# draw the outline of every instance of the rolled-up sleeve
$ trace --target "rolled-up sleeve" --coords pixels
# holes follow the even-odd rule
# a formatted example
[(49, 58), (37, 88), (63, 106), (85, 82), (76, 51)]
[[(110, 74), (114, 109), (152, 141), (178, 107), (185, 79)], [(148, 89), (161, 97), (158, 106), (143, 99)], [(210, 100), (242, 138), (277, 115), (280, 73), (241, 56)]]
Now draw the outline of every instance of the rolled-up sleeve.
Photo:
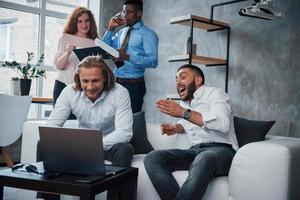
[(209, 130), (216, 131), (227, 134), (229, 130), (230, 126), (231, 110), (229, 102), (229, 98), (226, 93), (217, 90), (217, 91), (210, 96), (211, 102), (209, 111), (204, 111), (201, 113), (204, 124), (204, 128), (208, 129)]
[(53, 64), (55, 65), (56, 69), (63, 70), (66, 66), (67, 64), (68, 66), (68, 61), (65, 65), (61, 65), (58, 63), (58, 59), (64, 54), (65, 44), (66, 46), (64, 39), (63, 41), (63, 37), (60, 37), (59, 42), (58, 40), (57, 50), (55, 55), (53, 59)]
[(120, 33), (119, 32), (114, 35), (112, 31), (108, 31), (108, 29), (103, 36), (102, 39), (103, 42), (114, 48), (118, 48), (118, 38)]
[(129, 61), (135, 64), (141, 65), (142, 66), (146, 68), (156, 68), (158, 64), (158, 44), (159, 40), (157, 35), (153, 32), (148, 32), (144, 35), (143, 36), (143, 46), (145, 55), (130, 55), (130, 59)]

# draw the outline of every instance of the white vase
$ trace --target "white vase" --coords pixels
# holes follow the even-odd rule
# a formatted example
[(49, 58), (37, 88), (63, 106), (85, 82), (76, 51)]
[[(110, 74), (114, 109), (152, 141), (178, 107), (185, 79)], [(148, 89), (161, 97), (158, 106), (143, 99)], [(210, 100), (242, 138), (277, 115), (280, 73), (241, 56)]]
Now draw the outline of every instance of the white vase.
[(20, 95), (20, 80), (11, 80), (10, 83), (10, 95)]

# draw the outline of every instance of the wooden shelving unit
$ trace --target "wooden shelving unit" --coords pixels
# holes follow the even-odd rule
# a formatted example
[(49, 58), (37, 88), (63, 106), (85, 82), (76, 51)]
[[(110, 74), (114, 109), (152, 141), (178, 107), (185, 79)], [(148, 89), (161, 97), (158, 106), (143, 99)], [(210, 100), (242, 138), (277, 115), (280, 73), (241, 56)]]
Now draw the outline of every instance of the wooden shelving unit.
[[(201, 64), (209, 66), (216, 65), (226, 65), (226, 61), (225, 59), (217, 58), (208, 57), (197, 55), (192, 55), (192, 63)], [(185, 61), (189, 61), (189, 55), (176, 55), (174, 56), (170, 56), (169, 58), (169, 62)]]
[(32, 99), (32, 103), (46, 104), (50, 104), (53, 103), (53, 98), (47, 97), (33, 97)]
[[(171, 18), (170, 20), (170, 24), (177, 24), (186, 26), (190, 27), (190, 46), (189, 44), (190, 49), (189, 50), (190, 54), (184, 55), (178, 55), (170, 56), (168, 60), (170, 61), (168, 62), (186, 61), (190, 63), (201, 64), (205, 65), (206, 66), (225, 66), (226, 68), (225, 81), (225, 90), (227, 93), (228, 87), (228, 82), (229, 54), (230, 32), (230, 28), (228, 24), (224, 22), (214, 20), (210, 20), (210, 19), (198, 16), (192, 15), (184, 15), (186, 16), (182, 16)], [(216, 31), (220, 31), (222, 30), (227, 31), (227, 46), (226, 59), (220, 58), (203, 56), (199, 55), (192, 54), (193, 50), (193, 35), (194, 27), (197, 28), (204, 30), (208, 32)]]
[(179, 24), (191, 27), (191, 20), (195, 20), (194, 27), (205, 30), (215, 30), (217, 29), (229, 27), (229, 26), (227, 23), (219, 21), (213, 20), (211, 23), (211, 20), (207, 18), (202, 17), (193, 15), (184, 15), (186, 16), (175, 17), (170, 19), (170, 24)]

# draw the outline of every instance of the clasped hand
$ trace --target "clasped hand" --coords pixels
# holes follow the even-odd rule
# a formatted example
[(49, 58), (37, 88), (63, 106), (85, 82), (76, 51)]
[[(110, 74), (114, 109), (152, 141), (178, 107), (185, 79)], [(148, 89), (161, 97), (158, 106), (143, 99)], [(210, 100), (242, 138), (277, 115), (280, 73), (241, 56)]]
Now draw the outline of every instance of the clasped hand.
[(130, 56), (126, 53), (126, 51), (119, 49), (118, 48), (119, 53), (119, 57), (117, 58), (115, 58), (112, 60), (116, 62), (121, 61), (129, 61)]
[(70, 53), (75, 49), (76, 49), (75, 45), (69, 44), (67, 44), (65, 48), (65, 51), (69, 53)]

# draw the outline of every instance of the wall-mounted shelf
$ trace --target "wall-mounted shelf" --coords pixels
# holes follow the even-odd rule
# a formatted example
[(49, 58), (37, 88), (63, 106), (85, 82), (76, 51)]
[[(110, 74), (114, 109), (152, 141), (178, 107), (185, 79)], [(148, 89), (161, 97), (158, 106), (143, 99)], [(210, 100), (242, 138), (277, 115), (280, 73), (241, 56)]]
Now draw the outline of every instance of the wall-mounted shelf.
[(210, 31), (215, 30), (223, 29), (229, 27), (229, 26), (227, 23), (219, 21), (213, 20), (211, 21), (210, 19), (198, 16), (192, 15), (184, 15), (186, 16), (182, 16), (171, 18), (170, 20), (170, 24), (178, 24), (188, 26), (190, 27), (191, 25), (191, 20), (194, 20), (194, 27), (201, 29)]
[[(192, 63), (201, 64), (209, 66), (214, 65), (226, 65), (226, 61), (225, 59), (217, 58), (208, 57), (197, 55), (192, 55)], [(176, 55), (174, 56), (170, 56), (169, 58), (169, 62), (185, 61), (189, 61), (189, 55)]]
[[(179, 55), (169, 56), (169, 62), (185, 61), (189, 62), (189, 64), (193, 63), (198, 64), (202, 64), (206, 66), (226, 66), (225, 81), (225, 90), (227, 93), (228, 87), (228, 80), (229, 58), (229, 54), (230, 32), (230, 28), (228, 24), (224, 22), (213, 20), (206, 18), (198, 16), (192, 15), (187, 15), (183, 16), (175, 17), (170, 19), (170, 24), (177, 24), (186, 26), (190, 27), (189, 46), (189, 54), (185, 55)], [(194, 27), (204, 30), (208, 32), (219, 31), (223, 30), (227, 31), (227, 44), (226, 59), (213, 57), (209, 57), (200, 55), (192, 54), (193, 50), (193, 31)]]

